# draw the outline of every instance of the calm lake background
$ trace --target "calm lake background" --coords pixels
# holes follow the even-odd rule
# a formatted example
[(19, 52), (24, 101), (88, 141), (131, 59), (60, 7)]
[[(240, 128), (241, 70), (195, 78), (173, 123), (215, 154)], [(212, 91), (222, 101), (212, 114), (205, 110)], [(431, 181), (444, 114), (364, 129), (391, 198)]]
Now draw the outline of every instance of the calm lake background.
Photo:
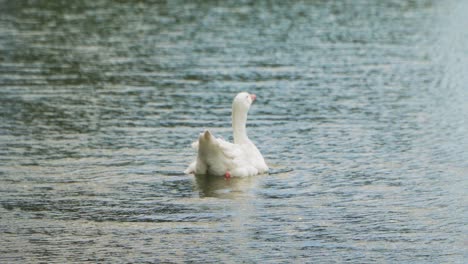
[[(468, 256), (468, 1), (407, 1), (186, 1), (0, 1), (0, 263), (126, 262), (301, 263), (466, 263)], [(230, 109), (233, 96), (242, 90), (258, 94), (249, 115), (249, 135), (262, 152), (273, 173), (256, 177), (229, 180), (184, 175), (182, 171), (196, 156), (190, 145), (204, 129), (231, 140)]]

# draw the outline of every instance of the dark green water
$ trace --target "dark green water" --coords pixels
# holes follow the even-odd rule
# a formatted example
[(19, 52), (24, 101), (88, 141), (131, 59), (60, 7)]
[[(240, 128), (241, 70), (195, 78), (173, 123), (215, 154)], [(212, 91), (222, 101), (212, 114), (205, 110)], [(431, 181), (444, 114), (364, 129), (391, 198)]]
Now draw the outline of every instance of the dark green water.
[[(0, 1), (0, 263), (132, 262), (297, 263), (464, 263), (468, 258), (468, 123), (468, 1), (312, 1), (274, 2), (258, 1), (173, 1)], [(235, 93), (246, 90), (259, 96), (249, 115), (249, 133), (276, 174), (228, 181), (189, 176), (181, 173), (195, 156), (189, 145), (206, 127), (217, 135), (231, 140), (230, 105)]]

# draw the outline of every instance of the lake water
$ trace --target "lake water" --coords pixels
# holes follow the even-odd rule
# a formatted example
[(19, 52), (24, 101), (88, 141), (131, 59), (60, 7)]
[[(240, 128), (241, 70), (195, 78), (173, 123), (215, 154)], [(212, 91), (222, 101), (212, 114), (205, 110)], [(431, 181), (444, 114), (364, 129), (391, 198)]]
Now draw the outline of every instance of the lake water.
[[(126, 262), (273, 263), (464, 263), (468, 260), (468, 30), (468, 1), (279, 1), (275, 3), (264, 1), (163, 1), (87, 1), (0, 1), (0, 263)], [(250, 138), (257, 144), (272, 170), (272, 174), (233, 180), (187, 175), (181, 173), (196, 156), (190, 145), (205, 128), (231, 141), (230, 109), (233, 96), (242, 90), (258, 94), (250, 113), (248, 126)]]

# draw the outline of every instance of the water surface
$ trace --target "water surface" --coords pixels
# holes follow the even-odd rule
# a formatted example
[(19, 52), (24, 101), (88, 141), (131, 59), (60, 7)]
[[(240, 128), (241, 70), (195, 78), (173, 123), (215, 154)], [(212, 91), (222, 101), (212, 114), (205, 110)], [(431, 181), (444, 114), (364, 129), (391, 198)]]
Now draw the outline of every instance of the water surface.
[[(209, 1), (119, 2), (100, 0), (64, 2), (49, 1), (27, 2), (0, 1), (0, 263), (124, 262), (333, 263), (463, 263), (467, 258), (468, 127), (467, 122), (468, 22), (468, 1), (305, 1), (274, 3), (264, 1), (215, 3)], [(231, 140), (230, 105), (235, 93), (246, 90), (257, 94), (258, 99), (249, 113), (249, 133), (275, 174), (229, 180), (181, 174), (195, 156), (189, 144), (205, 129)]]

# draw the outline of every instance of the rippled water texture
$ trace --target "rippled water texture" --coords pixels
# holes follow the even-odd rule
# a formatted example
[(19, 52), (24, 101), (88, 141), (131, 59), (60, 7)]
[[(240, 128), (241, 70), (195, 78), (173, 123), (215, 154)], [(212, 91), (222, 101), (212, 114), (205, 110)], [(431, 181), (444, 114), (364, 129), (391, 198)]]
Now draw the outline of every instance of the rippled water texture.
[[(468, 243), (468, 124), (468, 15), (468, 1), (279, 1), (275, 3), (263, 1), (168, 1), (164, 4), (141, 1), (2, 1), (0, 11), (0, 263), (128, 262), (329, 263), (466, 263)], [(222, 179), (181, 174), (195, 155), (189, 144), (205, 129), (231, 140), (230, 105), (234, 94), (245, 89), (259, 96), (249, 115), (249, 134), (275, 173), (244, 179)]]

